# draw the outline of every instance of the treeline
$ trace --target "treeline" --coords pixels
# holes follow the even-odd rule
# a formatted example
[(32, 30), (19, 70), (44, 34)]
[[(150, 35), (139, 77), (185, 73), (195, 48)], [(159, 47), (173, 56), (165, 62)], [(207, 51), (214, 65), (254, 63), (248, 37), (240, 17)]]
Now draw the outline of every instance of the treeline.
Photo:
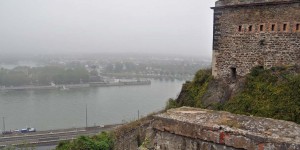
[(36, 67), (32, 68), (28, 67), (17, 67), (11, 70), (1, 68), (0, 73), (0, 86), (14, 86), (35, 85), (50, 85), (52, 82), (56, 84), (76, 84), (81, 83), (88, 82), (89, 78), (89, 73), (84, 67), (80, 67), (68, 68), (57, 66), (47, 66), (43, 67)]
[(205, 67), (200, 64), (195, 64), (197, 63), (192, 64), (188, 62), (179, 62), (173, 61), (170, 63), (165, 63), (167, 62), (159, 63), (153, 63), (149, 62), (145, 63), (123, 62), (119, 62), (107, 64), (104, 69), (105, 72), (110, 73), (151, 73), (165, 75), (175, 75), (173, 74), (187, 75), (194, 74), (199, 68), (203, 67)]
[(188, 62), (180, 62), (172, 60), (170, 60), (170, 62), (145, 62), (137, 63), (128, 61), (126, 62), (117, 62), (106, 64), (103, 69), (103, 73), (107, 75), (111, 75), (117, 77), (138, 77), (164, 79), (182, 79), (186, 80), (188, 79), (195, 74), (195, 73), (199, 68), (203, 68), (208, 66), (208, 64), (204, 64)]

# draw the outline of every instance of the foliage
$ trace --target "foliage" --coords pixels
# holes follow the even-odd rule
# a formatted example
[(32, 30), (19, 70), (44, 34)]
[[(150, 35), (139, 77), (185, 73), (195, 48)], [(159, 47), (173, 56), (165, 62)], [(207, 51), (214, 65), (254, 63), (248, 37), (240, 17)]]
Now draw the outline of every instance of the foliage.
[(112, 150), (114, 145), (114, 139), (112, 134), (111, 133), (103, 132), (101, 134), (91, 137), (84, 136), (80, 136), (80, 137), (76, 139), (71, 141), (67, 141), (61, 142), (59, 144), (56, 148), (56, 150)]
[(205, 67), (210, 65), (206, 62), (195, 59), (185, 58), (180, 59), (176, 58), (172, 59), (173, 58), (164, 59), (166, 58), (155, 58), (153, 57), (149, 58), (137, 57), (139, 58), (122, 59), (107, 63), (108, 62), (103, 62), (104, 66), (102, 71), (102, 75), (111, 76), (118, 78), (126, 77), (143, 78), (152, 78), (162, 80), (173, 80), (177, 79), (180, 80), (185, 79), (183, 80), (189, 79), (193, 76), (198, 69)]
[(2, 149), (4, 150), (16, 150), (16, 147), (12, 146), (7, 146)]
[(167, 109), (177, 108), (178, 106), (177, 102), (175, 102), (177, 101), (171, 98), (167, 101), (166, 108), (164, 109), (169, 110)]
[(20, 145), (17, 147), (10, 145), (7, 146), (2, 149), (4, 150), (35, 150), (36, 149), (35, 146), (32, 145), (28, 143), (24, 142), (23, 141), (22, 145)]
[(141, 146), (143, 148), (147, 148), (150, 144), (150, 142), (149, 138), (146, 137), (144, 141)]
[(246, 77), (246, 82), (243, 91), (239, 93), (224, 105), (220, 107), (220, 109), (240, 114), (252, 115), (271, 118), (293, 121), (300, 124), (300, 75), (294, 75), (290, 73), (286, 68), (272, 68), (269, 70), (264, 70), (258, 67), (253, 69), (251, 73)]
[[(212, 109), (229, 111), (230, 112), (240, 114), (251, 115), (279, 119), (296, 122), (300, 125), (300, 74), (295, 71), (294, 67), (276, 67), (266, 70), (260, 67), (255, 67), (245, 78), (245, 82), (239, 92), (231, 96), (229, 100), (224, 103), (216, 103)], [(200, 102), (203, 101), (203, 96), (208, 90), (210, 81), (213, 80), (208, 70), (199, 70), (197, 73), (193, 81), (184, 85), (181, 93), (179, 97), (176, 101), (170, 99), (166, 108), (180, 107), (180, 106), (203, 107)]]
[(209, 84), (212, 79), (211, 70), (207, 69), (203, 70), (199, 70), (196, 74), (192, 82), (188, 82), (184, 87), (184, 88), (186, 92), (185, 99), (184, 101), (180, 101), (178, 105), (173, 104), (171, 105), (180, 106), (184, 106), (197, 107), (201, 107), (202, 105), (202, 99), (207, 90)]
[(74, 84), (82, 82), (87, 82), (89, 78), (89, 74), (87, 70), (83, 67), (67, 68), (55, 66), (47, 66), (43, 67), (36, 67), (32, 68), (28, 67), (17, 67), (11, 70), (3, 69), (0, 70), (0, 86), (14, 86), (35, 85), (50, 85), (51, 82), (54, 82), (56, 84)]

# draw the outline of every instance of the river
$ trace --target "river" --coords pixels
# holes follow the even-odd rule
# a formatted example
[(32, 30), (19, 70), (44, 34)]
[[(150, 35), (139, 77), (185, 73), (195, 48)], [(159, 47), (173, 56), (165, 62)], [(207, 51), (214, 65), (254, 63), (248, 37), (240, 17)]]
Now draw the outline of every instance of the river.
[[(63, 91), (59, 90), (37, 90), (0, 92), (0, 118), (4, 117), (6, 131), (28, 127), (33, 127), (39, 130), (43, 130), (60, 129), (78, 127), (84, 127), (86, 123), (86, 105), (87, 107), (87, 114), (88, 126), (121, 123), (124, 121), (130, 121), (136, 119), (138, 115), (138, 109), (141, 116), (144, 116), (152, 112), (162, 109), (165, 105), (168, 98), (174, 98), (179, 94), (183, 81), (161, 81), (153, 80), (151, 85), (131, 86), (109, 87), (96, 87), (76, 89), (72, 89)], [(1, 131), (3, 127), (1, 122), (0, 127)]]

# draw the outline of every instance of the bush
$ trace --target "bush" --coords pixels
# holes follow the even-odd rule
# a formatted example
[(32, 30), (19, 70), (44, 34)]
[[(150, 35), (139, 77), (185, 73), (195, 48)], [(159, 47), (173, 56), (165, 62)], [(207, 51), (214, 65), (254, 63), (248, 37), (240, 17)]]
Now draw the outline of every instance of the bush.
[(178, 107), (181, 106), (200, 107), (202, 107), (202, 99), (204, 95), (207, 91), (208, 86), (210, 82), (213, 78), (211, 74), (211, 70), (210, 69), (207, 69), (203, 70), (199, 70), (196, 74), (192, 82), (187, 82), (183, 87), (184, 95), (181, 96), (184, 96), (183, 101), (179, 101), (177, 105), (175, 104), (172, 105)]
[(114, 142), (112, 134), (106, 132), (102, 132), (101, 134), (91, 137), (84, 136), (80, 136), (80, 137), (76, 139), (71, 141), (67, 141), (61, 142), (59, 144), (56, 148), (56, 150), (112, 150), (113, 148)]
[(177, 108), (178, 106), (177, 102), (175, 102), (177, 101), (171, 98), (167, 101), (166, 108), (164, 109), (169, 110), (167, 109)]
[(296, 123), (300, 124), (300, 75), (295, 75), (289, 72), (287, 68), (278, 67), (276, 68), (272, 68), (268, 70), (264, 70), (261, 68), (256, 68), (252, 69), (251, 73), (246, 76), (246, 81), (244, 89), (224, 105), (221, 108), (221, 110), (225, 110), (234, 113), (264, 117), (279, 119), (296, 122)]

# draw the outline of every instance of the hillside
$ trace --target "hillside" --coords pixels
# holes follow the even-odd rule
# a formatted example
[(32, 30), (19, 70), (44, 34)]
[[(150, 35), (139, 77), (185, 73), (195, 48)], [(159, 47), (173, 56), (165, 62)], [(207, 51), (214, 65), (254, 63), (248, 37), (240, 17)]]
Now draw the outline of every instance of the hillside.
[(246, 76), (235, 81), (226, 80), (217, 80), (212, 77), (210, 70), (201, 70), (197, 72), (193, 81), (185, 83), (179, 96), (176, 100), (170, 99), (166, 108), (171, 108), (185, 106), (204, 108), (228, 111), (233, 113), (258, 116), (284, 120), (296, 122), (296, 123), (300, 124), (300, 71), (299, 66), (290, 66), (288, 67), (276, 67), (266, 70), (260, 67), (253, 68), (251, 72)]
[[(160, 145), (170, 146), (174, 145), (187, 147), (178, 140), (186, 137), (179, 134), (188, 133), (195, 136), (193, 129), (189, 131), (179, 127), (187, 127), (188, 121), (195, 121), (197, 117), (191, 117), (197, 113), (199, 122), (199, 115), (204, 115), (203, 111), (215, 114), (220, 114), (218, 126), (225, 126), (231, 130), (236, 130), (236, 128), (252, 129), (250, 126), (256, 125), (265, 128), (267, 131), (271, 125), (277, 124), (275, 128), (282, 126), (291, 127), (283, 124), (290, 124), (297, 127), (295, 123), (262, 118), (258, 118), (263, 117), (292, 121), (300, 124), (300, 68), (296, 66), (291, 67), (278, 67), (265, 70), (259, 67), (253, 68), (251, 72), (246, 76), (237, 80), (218, 80), (213, 78), (209, 69), (203, 70), (199, 70), (194, 77), (193, 81), (184, 83), (180, 94), (176, 100), (170, 99), (166, 107), (167, 109), (185, 106), (228, 111), (237, 114), (241, 114), (237, 120), (229, 120), (234, 114), (224, 118), (224, 115), (230, 113), (219, 111), (214, 111), (183, 107), (184, 108), (173, 109), (166, 112), (162, 111), (148, 116), (139, 120), (126, 124), (113, 131), (109, 134), (103, 133), (95, 137), (81, 137), (70, 142), (60, 143), (57, 149), (80, 149), (84, 147), (86, 149), (149, 149), (158, 144), (154, 142), (160, 142)], [(162, 115), (172, 115), (172, 112), (181, 111), (186, 110), (180, 115), (176, 112), (172, 118), (178, 118), (184, 121), (174, 123), (165, 117), (158, 118)], [(266, 132), (262, 132), (271, 139), (280, 137)], [(207, 114), (207, 116), (203, 116), (202, 119), (209, 116), (216, 119), (212, 122), (217, 123), (216, 116)], [(252, 125), (249, 122), (237, 121), (238, 120), (245, 120), (245, 117), (252, 121)], [(197, 141), (198, 138), (192, 137), (186, 140), (192, 140), (191, 143)], [(230, 144), (239, 144), (242, 138)], [(266, 121), (272, 121), (276, 123), (266, 123)], [(248, 131), (252, 134), (259, 135), (254, 133), (254, 131)], [(243, 115), (255, 116), (259, 117), (248, 117)], [(173, 130), (170, 135), (167, 130)], [(235, 145), (238, 147), (242, 147), (246, 145)], [(194, 123), (190, 127), (196, 127)], [(162, 127), (161, 123), (167, 124)], [(285, 146), (296, 146), (294, 144)], [(239, 125), (242, 123), (247, 123), (244, 125)], [(281, 131), (276, 129), (276, 133)], [(284, 131), (283, 133), (293, 133)], [(226, 138), (235, 136), (228, 136), (230, 131)], [(224, 130), (218, 127), (218, 130)], [(205, 143), (209, 145), (214, 143)], [(165, 139), (157, 140), (164, 137)], [(161, 131), (156, 129), (161, 128)], [(171, 141), (175, 139), (178, 141)], [(161, 120), (163, 118), (166, 120)]]

